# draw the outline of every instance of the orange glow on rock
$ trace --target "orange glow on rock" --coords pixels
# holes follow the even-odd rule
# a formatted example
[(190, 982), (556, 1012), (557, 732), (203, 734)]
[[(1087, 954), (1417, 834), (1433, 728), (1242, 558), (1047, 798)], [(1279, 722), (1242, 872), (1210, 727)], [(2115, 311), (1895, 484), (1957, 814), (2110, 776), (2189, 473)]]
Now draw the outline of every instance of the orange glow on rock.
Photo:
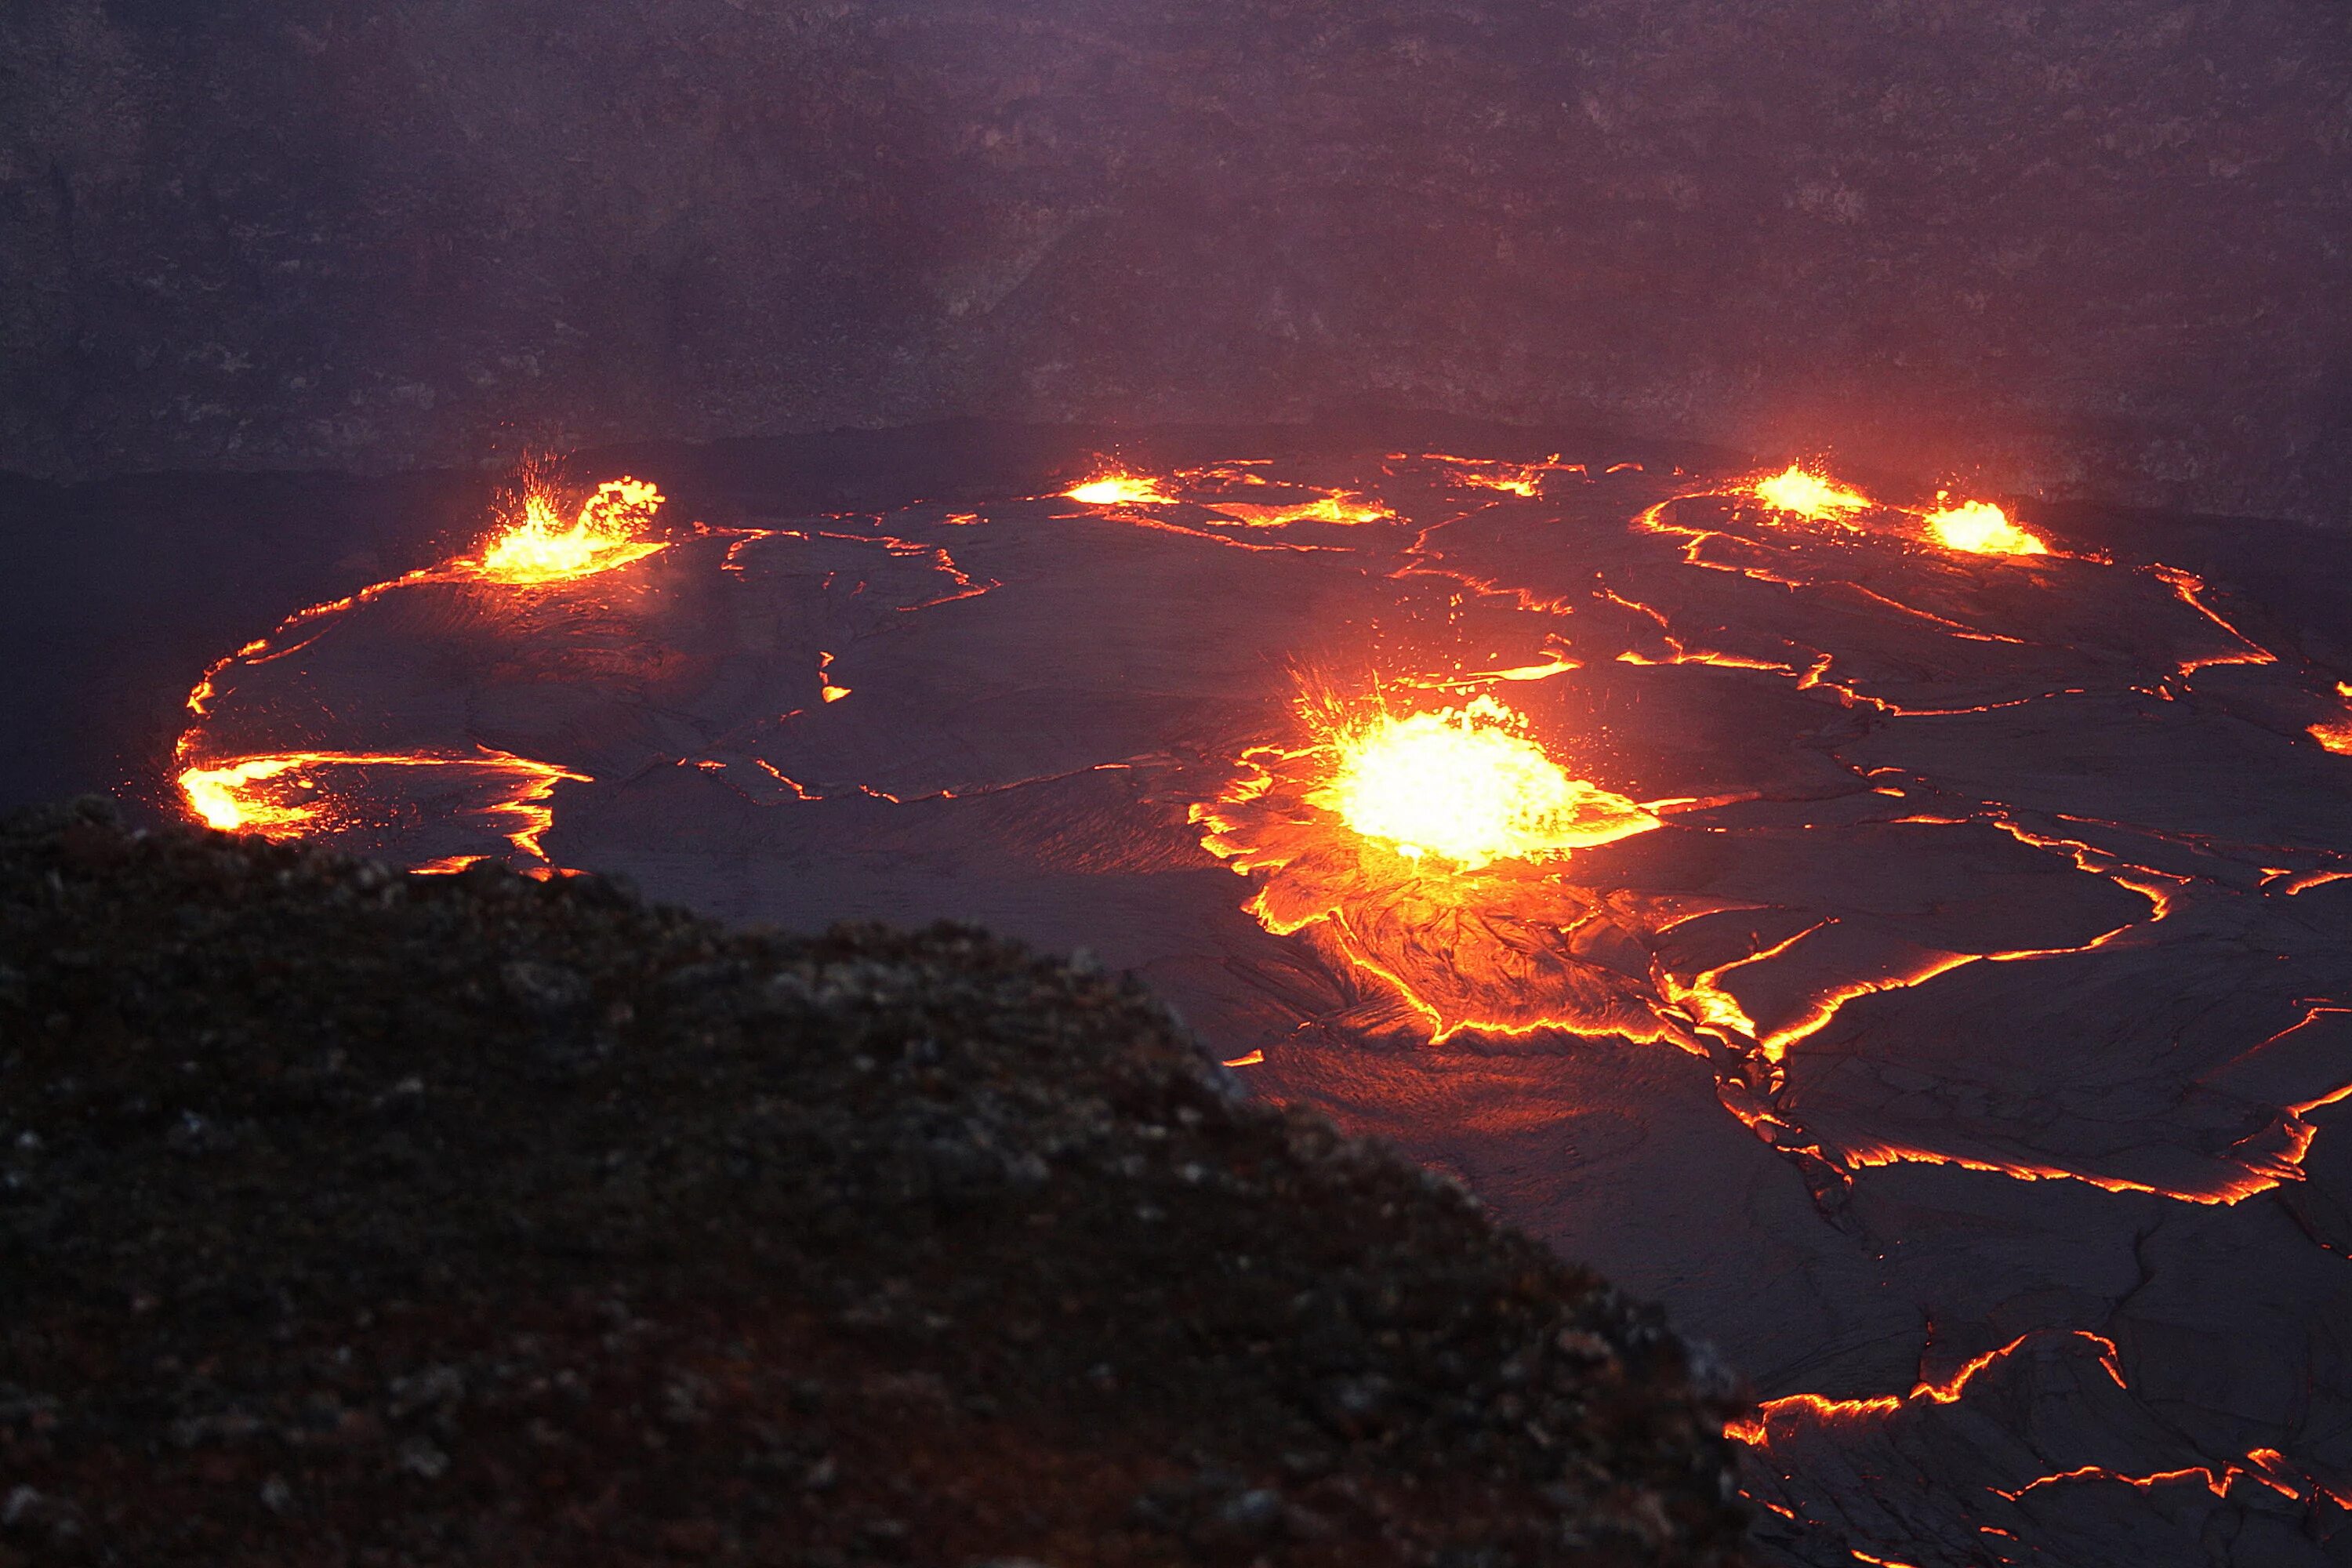
[(1772, 509), (1816, 521), (1840, 521), (1874, 505), (1869, 497), (1794, 463), (1785, 470), (1755, 482), (1748, 492)]
[(1624, 797), (1569, 775), (1528, 733), (1524, 717), (1488, 696), (1463, 706), (1402, 716), (1382, 712), (1337, 729), (1328, 738), (1335, 760), (1329, 781), (1307, 795), (1308, 803), (1332, 811), (1358, 835), (1387, 844), (1409, 860), (1432, 856), (1466, 872), (1504, 858), (1545, 860), (1655, 827), (1659, 820)]
[(1987, 501), (1971, 500), (1929, 512), (1925, 520), (1931, 540), (1945, 548), (1970, 553), (2003, 555), (2037, 555), (2050, 552), (2045, 542), (2011, 520), (2000, 507)]

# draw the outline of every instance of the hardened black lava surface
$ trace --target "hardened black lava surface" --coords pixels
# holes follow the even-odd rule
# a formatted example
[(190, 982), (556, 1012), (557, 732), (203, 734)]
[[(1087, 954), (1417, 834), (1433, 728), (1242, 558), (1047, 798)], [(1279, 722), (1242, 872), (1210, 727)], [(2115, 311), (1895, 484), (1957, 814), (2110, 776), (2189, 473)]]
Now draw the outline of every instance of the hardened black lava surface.
[(439, 879), (251, 838), (124, 830), (101, 801), (8, 818), (0, 847), (0, 1563), (1729, 1563), (1739, 1551), (1722, 1423), (1737, 1410), (1722, 1378), (1643, 1308), (1486, 1218), (1463, 1192), (1307, 1114), (1248, 1100), (1139, 986), (961, 929), (839, 928), (814, 940), (730, 931), (593, 877), (537, 881), (486, 868)]

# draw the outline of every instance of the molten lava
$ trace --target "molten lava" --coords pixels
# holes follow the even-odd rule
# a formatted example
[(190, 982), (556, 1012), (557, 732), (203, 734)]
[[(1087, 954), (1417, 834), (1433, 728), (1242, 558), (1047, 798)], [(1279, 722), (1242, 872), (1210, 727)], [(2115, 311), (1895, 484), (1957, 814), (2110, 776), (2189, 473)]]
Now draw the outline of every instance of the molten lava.
[[(805, 528), (704, 530), (723, 601), (541, 588), (651, 554), (652, 486), (614, 480), (574, 516), (538, 486), (481, 551), (306, 610), (204, 672), (173, 769), (190, 814), (215, 826), (438, 855), (417, 830), (491, 828), (535, 858), (567, 769), (417, 739), (414, 710), (371, 714), (333, 675), (416, 629), (459, 626), (491, 702), (464, 705), (530, 751), (599, 757), (596, 792), (644, 825), (718, 790), (849, 835), (897, 810), (946, 835), (1051, 820), (1055, 865), (1145, 878), (1189, 847), (1155, 841), (1160, 805), (1181, 790), (1203, 847), (1248, 881), (1234, 899), (1266, 934), (1225, 931), (1238, 956), (1202, 986), (1244, 999), (1225, 1060), (1282, 1076), (1291, 1035), (1444, 1041), (1465, 1031), (1671, 1046), (1696, 1059), (1725, 1114), (1795, 1167), (1826, 1218), (1866, 1232), (1849, 1199), (1891, 1166), (1948, 1167), (1937, 1190), (2066, 1181), (2131, 1205), (2291, 1202), (2352, 1093), (2336, 1040), (2352, 1033), (2325, 905), (2352, 868), (2324, 748), (2352, 756), (2352, 691), (2287, 642), (2272, 652), (2199, 577), (2053, 547), (1990, 502), (1883, 503), (1819, 468), (1607, 482), (1626, 468), (1393, 453), (1375, 473), (1246, 460), (1142, 475), (1106, 463), (1082, 484), (993, 510), (812, 520)], [(1990, 1405), (2043, 1363), (2121, 1392), (2120, 1357), (2096, 1334), (2047, 1329), (1871, 1399), (1792, 1394), (1732, 1427), (1763, 1473), (1804, 1474), (1806, 1446), (1891, 1442), (1954, 1405)], [(2146, 1458), (2070, 1452), (2001, 1469), (1968, 1508), (2093, 1482), (2333, 1498), (2273, 1449)], [(1276, 671), (1359, 659), (1386, 668), (1391, 702), (1297, 701)], [(1084, 773), (1133, 768), (1183, 781), (1073, 813)], [(1030, 812), (944, 822), (958, 802), (1051, 787)], [(2239, 844), (2229, 790), (2263, 800), (2274, 842)], [(1855, 1562), (1916, 1561), (1899, 1536), (1853, 1542)], [(934, 531), (967, 538), (1004, 580), (961, 568)], [(692, 727), (634, 730), (636, 713), (676, 704)], [(1792, 1489), (1765, 1510), (1822, 1531)], [(682, 583), (701, 552), (681, 538), (664, 575)], [(733, 622), (792, 633), (730, 642)], [(1205, 743), (1229, 771), (1193, 773)]]
[(499, 830), (515, 849), (534, 858), (543, 858), (539, 839), (553, 823), (549, 798), (557, 782), (588, 782), (587, 775), (543, 763), (484, 748), (475, 753), (302, 752), (244, 757), (182, 769), (176, 779), (190, 812), (210, 828), (276, 838), (335, 830), (362, 814), (362, 790), (352, 781), (334, 788), (320, 775), (329, 771), (357, 773), (377, 768), (443, 770), (488, 787), (490, 798), (479, 810), (486, 818), (509, 824)]
[(1372, 981), (1416, 1016), (1398, 1022), (1438, 1043), (1465, 1029), (1515, 1035), (1544, 1030), (1652, 1041), (1680, 1037), (1680, 1026), (1654, 1008), (1645, 963), (1627, 968), (1643, 926), (1660, 916), (1646, 900), (1596, 897), (1564, 878), (1568, 856), (1658, 828), (1661, 817), (1625, 795), (1570, 775), (1533, 736), (1524, 717), (1486, 695), (1457, 707), (1403, 714), (1313, 700), (1299, 704), (1305, 744), (1252, 748), (1220, 798), (1192, 808), (1206, 848), (1262, 884), (1245, 907), (1270, 932), (1301, 933), (1337, 963)]
[(653, 484), (626, 478), (602, 483), (567, 523), (548, 487), (533, 479), (499, 531), (475, 558), (457, 563), (462, 574), (509, 585), (533, 585), (587, 577), (636, 561), (666, 548), (665, 542), (646, 540), (645, 532), (664, 499)]
[(1328, 741), (1337, 759), (1328, 783), (1307, 795), (1307, 802), (1336, 813), (1357, 835), (1388, 843), (1409, 860), (1433, 855), (1466, 872), (1503, 858), (1558, 859), (1575, 848), (1600, 845), (1657, 826), (1657, 819), (1622, 796), (1570, 776), (1528, 733), (1524, 717), (1484, 695), (1465, 706), (1402, 716), (1383, 712), (1336, 731)]
[(2011, 521), (2000, 507), (1987, 501), (1971, 500), (1929, 512), (1925, 520), (1931, 540), (1946, 548), (1972, 553), (2007, 555), (2036, 555), (2049, 553), (2046, 543)]
[[(2326, 751), (2341, 755), (2352, 755), (2352, 700), (2347, 701), (2345, 713), (2340, 717), (2320, 721), (2308, 726), (2307, 731)], [(2335, 688), (2337, 696), (2348, 700), (2352, 699), (2352, 682), (2337, 681)]]
[(1211, 503), (1214, 511), (1253, 527), (1273, 527), (1305, 521), (1350, 525), (1391, 520), (1394, 513), (1377, 500), (1334, 491), (1309, 501), (1282, 505), (1273, 505), (1220, 500)]
[(1754, 482), (1748, 492), (1774, 510), (1816, 521), (1843, 521), (1874, 505), (1869, 497), (1793, 463), (1786, 470)]
[(1065, 498), (1090, 505), (1150, 504), (1171, 504), (1179, 499), (1163, 492), (1159, 479), (1119, 471), (1114, 471), (1088, 480), (1063, 492)]
[(1270, 482), (1250, 464), (1228, 464), (1181, 469), (1163, 477), (1115, 468), (1062, 492), (1062, 498), (1094, 506), (1174, 506), (1192, 501), (1210, 511), (1212, 522), (1233, 522), (1254, 528), (1276, 528), (1304, 522), (1353, 525), (1393, 520), (1393, 510), (1375, 499), (1349, 491), (1309, 486), (1294, 487), (1307, 491), (1312, 499), (1286, 502), (1232, 500), (1226, 493), (1236, 489), (1265, 489)]

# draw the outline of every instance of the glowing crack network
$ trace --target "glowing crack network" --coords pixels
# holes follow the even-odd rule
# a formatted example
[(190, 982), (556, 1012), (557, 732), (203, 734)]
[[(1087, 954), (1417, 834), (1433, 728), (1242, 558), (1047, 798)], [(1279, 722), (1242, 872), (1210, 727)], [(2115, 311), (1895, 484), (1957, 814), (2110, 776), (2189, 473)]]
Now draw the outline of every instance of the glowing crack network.
[[(1222, 865), (1255, 956), (1208, 963), (1241, 1017), (1286, 1016), (1294, 1033), (1425, 1047), (1466, 1037), (1664, 1050), (1714, 1083), (1727, 1128), (1796, 1168), (1822, 1216), (1853, 1230), (1860, 1184), (1898, 1166), (2210, 1214), (2297, 1189), (2352, 1085), (2351, 958), (2336, 902), (2352, 882), (2352, 676), (2262, 641), (2232, 601), (2185, 570), (2084, 551), (1986, 497), (1878, 497), (1816, 462), (1707, 478), (1639, 463), (1395, 452), (1321, 461), (1107, 462), (1042, 494), (654, 532), (659, 491), (627, 478), (581, 493), (532, 482), (477, 551), (301, 611), (199, 676), (173, 773), (185, 812), (219, 829), (311, 836), (437, 869), (488, 857), (538, 868), (614, 822), (654, 847), (723, 821), (748, 840), (803, 819), (882, 845), (923, 841), (929, 864), (1029, 868), (1066, 899)], [(2032, 1331), (1899, 1393), (1776, 1397), (1730, 1434), (1754, 1452), (1749, 1489), (1768, 1514), (1818, 1536), (1806, 1455), (1896, 1441), (2007, 1381), (2063, 1378), (2099, 1401), (2134, 1398), (2129, 1346), (2072, 1327)], [(2284, 1444), (2167, 1458), (2068, 1454), (1988, 1483), (1969, 1507), (1986, 1562), (2027, 1562), (2036, 1508), (2074, 1488), (2341, 1509), (2347, 1487)], [(1834, 1526), (1855, 1562), (1914, 1562), (1892, 1526)], [(1279, 1061), (1286, 1035), (1227, 1041), (1239, 1063)]]

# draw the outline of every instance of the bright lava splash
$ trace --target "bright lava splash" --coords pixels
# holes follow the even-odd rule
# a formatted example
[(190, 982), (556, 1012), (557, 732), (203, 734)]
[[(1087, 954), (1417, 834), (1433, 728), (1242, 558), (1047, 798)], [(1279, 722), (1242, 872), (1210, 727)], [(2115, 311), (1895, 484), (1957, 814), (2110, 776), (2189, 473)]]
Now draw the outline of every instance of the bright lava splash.
[(1924, 520), (1934, 542), (1951, 549), (1973, 553), (2015, 555), (2038, 555), (2049, 552), (2045, 542), (2011, 520), (2000, 507), (1990, 502), (1972, 500), (1932, 511)]
[(1874, 504), (1867, 496), (1841, 485), (1823, 475), (1792, 463), (1787, 469), (1754, 482), (1750, 493), (1772, 509), (1814, 520), (1841, 520), (1871, 508)]
[(1658, 820), (1622, 796), (1571, 777), (1528, 734), (1525, 717), (1483, 694), (1465, 706), (1399, 715), (1384, 711), (1332, 726), (1328, 743), (1335, 760), (1329, 781), (1307, 795), (1308, 803), (1333, 811), (1355, 834), (1389, 844), (1408, 860), (1431, 856), (1469, 872), (1501, 858), (1559, 859), (1575, 848), (1608, 842), (1656, 826)]
[(482, 580), (512, 585), (531, 585), (571, 581), (622, 566), (665, 549), (665, 542), (646, 538), (646, 531), (665, 499), (652, 483), (624, 478), (601, 484), (566, 521), (555, 498), (542, 483), (529, 484), (501, 530), (486, 543), (478, 556), (458, 565)]
[(1793, 463), (1784, 470), (1752, 481), (1744, 491), (1777, 513), (1854, 529), (1861, 515), (1878, 510), (1916, 518), (1926, 542), (1943, 549), (1968, 553), (2003, 556), (2042, 555), (2049, 552), (2047, 542), (2015, 522), (1999, 504), (1980, 500), (1951, 500), (1948, 492), (1939, 492), (1932, 508), (1914, 508), (1881, 501), (1818, 470)]
[(1167, 504), (1178, 499), (1162, 492), (1158, 479), (1118, 472), (1112, 472), (1084, 482), (1063, 493), (1066, 498), (1089, 505), (1143, 504)]

